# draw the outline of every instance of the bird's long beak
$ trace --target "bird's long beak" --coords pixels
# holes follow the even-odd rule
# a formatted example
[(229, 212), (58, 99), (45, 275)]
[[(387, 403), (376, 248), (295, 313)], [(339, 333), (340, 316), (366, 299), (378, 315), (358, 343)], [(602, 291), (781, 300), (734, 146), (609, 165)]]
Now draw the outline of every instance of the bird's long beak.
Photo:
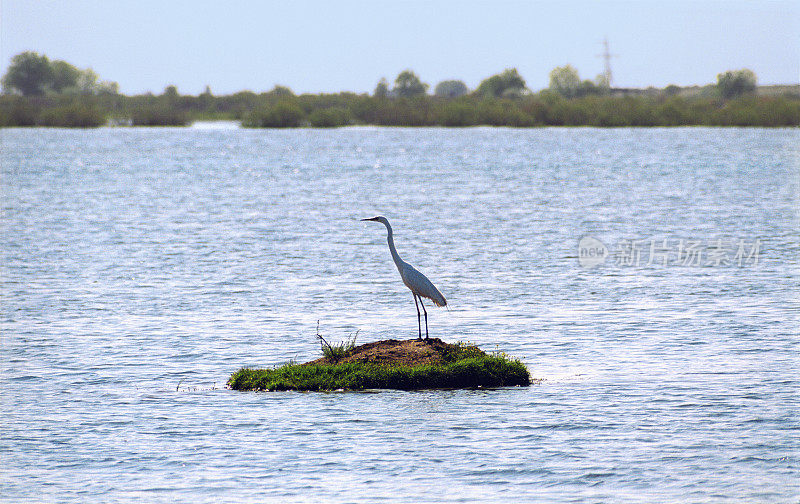
[(377, 217), (372, 217), (374, 218), (369, 218), (361, 219), (361, 221), (377, 221)]

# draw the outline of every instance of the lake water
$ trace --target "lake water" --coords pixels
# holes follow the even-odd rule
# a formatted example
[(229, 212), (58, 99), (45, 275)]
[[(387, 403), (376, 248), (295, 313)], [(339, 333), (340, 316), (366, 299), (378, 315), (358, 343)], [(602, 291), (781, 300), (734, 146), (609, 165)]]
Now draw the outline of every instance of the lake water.
[[(248, 130), (210, 127), (189, 129), (1, 130), (2, 140), (2, 278), (2, 397), (0, 501), (116, 502), (317, 501), (343, 502), (797, 502), (800, 491), (799, 349), (800, 129), (426, 129)], [(496, 390), (241, 393), (223, 389), (229, 374), (243, 366), (268, 366), (317, 358), (316, 330), (335, 342), (358, 330), (358, 342), (417, 336), (416, 310), (391, 261), (382, 225), (358, 220), (380, 214), (390, 218), (400, 256), (428, 275), (449, 300), (449, 310), (430, 308), (430, 334), (450, 342), (467, 341), (519, 357), (541, 384)]]

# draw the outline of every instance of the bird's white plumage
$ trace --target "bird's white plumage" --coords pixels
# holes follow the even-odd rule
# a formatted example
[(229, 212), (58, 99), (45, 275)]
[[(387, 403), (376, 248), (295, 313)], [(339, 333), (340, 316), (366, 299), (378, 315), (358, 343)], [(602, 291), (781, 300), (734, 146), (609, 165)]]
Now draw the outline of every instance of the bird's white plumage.
[(387, 229), (387, 239), (392, 257), (404, 283), (415, 295), (430, 299), (438, 306), (442, 307), (447, 305), (446, 299), (427, 277), (399, 257), (394, 244), (392, 227), (384, 216), (379, 216), (369, 219), (363, 219), (379, 222), (385, 225)]
[(409, 264), (405, 263), (400, 271), (403, 282), (411, 291), (419, 296), (431, 299), (437, 306), (441, 307), (446, 306), (447, 302), (445, 298), (441, 293), (426, 276), (421, 273)]

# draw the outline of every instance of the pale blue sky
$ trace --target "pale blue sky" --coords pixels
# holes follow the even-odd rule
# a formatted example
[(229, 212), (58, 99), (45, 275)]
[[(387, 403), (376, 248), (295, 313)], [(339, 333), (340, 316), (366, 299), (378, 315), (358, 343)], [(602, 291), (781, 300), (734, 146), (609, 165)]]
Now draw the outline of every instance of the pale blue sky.
[(122, 93), (160, 92), (171, 83), (183, 93), (199, 94), (207, 83), (216, 95), (247, 89), (259, 92), (283, 83), (298, 92), (372, 91), (381, 76), (392, 81), (399, 71), (410, 67), (432, 86), (443, 79), (458, 78), (473, 89), (482, 79), (507, 67), (517, 67), (533, 90), (544, 88), (551, 68), (570, 63), (586, 78), (593, 78), (602, 71), (601, 41), (607, 35), (611, 44), (615, 85), (629, 87), (703, 84), (713, 82), (720, 71), (747, 67), (755, 71), (761, 84), (798, 83), (800, 79), (800, 1), (585, 1), (565, 2), (501, 1), (284, 1), (77, 1), (2, 0), (0, 7), (0, 49), (3, 73), (13, 55), (31, 49), (82, 67), (92, 67), (102, 78), (119, 82)]

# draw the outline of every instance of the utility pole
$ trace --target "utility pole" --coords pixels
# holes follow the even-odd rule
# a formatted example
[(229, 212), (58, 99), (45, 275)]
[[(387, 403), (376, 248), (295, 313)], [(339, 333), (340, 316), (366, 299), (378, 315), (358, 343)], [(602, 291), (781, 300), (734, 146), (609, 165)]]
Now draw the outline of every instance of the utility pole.
[(613, 78), (611, 66), (611, 58), (617, 56), (617, 55), (610, 53), (608, 38), (606, 36), (603, 41), (604, 50), (602, 54), (596, 56), (604, 58), (604, 76), (610, 89), (613, 83)]

